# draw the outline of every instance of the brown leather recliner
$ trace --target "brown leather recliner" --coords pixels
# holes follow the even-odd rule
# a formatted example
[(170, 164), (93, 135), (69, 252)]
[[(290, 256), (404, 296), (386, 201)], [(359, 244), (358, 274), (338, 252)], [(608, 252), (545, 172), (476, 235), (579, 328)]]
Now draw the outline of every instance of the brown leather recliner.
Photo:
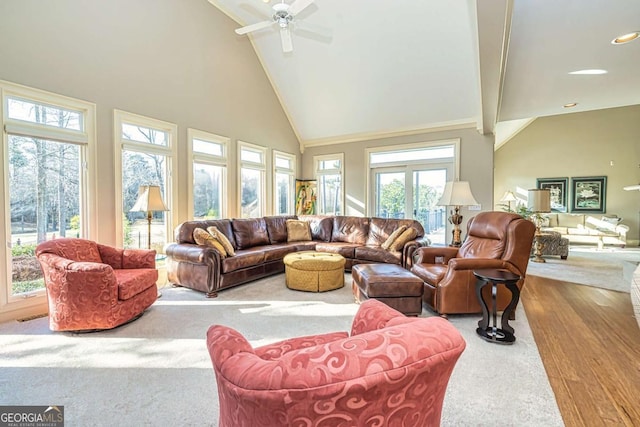
[[(442, 315), (464, 313), (478, 313), (482, 310), (475, 291), (476, 279), (472, 271), (479, 269), (490, 268), (506, 269), (521, 276), (518, 287), (522, 288), (527, 267), (535, 229), (534, 223), (516, 214), (504, 212), (482, 212), (469, 220), (467, 227), (467, 237), (460, 248), (450, 247), (425, 247), (417, 249), (411, 271), (425, 281), (423, 300), (431, 309)], [(502, 286), (498, 286), (498, 310), (503, 310), (511, 300), (511, 293)], [(485, 286), (483, 296), (486, 301), (490, 301), (490, 286)]]

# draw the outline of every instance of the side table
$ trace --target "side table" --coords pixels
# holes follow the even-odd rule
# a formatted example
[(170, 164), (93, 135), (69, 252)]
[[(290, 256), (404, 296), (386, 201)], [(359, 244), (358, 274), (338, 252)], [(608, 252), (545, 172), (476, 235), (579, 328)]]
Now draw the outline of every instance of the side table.
[[(483, 317), (478, 323), (478, 327), (475, 332), (482, 338), (490, 342), (502, 344), (513, 344), (516, 339), (514, 334), (514, 330), (508, 323), (510, 316), (518, 303), (520, 294), (517, 283), (522, 277), (504, 269), (480, 269), (474, 271), (474, 276), (478, 279), (476, 285), (476, 294), (481, 305)], [(497, 286), (502, 283), (511, 293), (512, 297), (510, 302), (504, 311), (501, 318), (501, 328), (497, 328)], [(492, 317), (492, 325), (490, 325), (490, 314), (486, 302), (482, 296), (482, 288), (488, 284), (492, 287), (491, 291), (492, 303), (491, 313)]]

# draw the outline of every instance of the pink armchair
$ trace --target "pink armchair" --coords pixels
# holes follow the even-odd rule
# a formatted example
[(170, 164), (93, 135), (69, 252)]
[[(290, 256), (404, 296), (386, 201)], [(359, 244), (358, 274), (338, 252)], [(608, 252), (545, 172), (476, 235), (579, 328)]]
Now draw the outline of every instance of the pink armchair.
[(155, 268), (155, 251), (139, 249), (119, 249), (82, 239), (72, 238), (60, 238), (40, 243), (36, 249), (36, 255), (43, 270), (49, 306), (49, 328), (54, 331), (76, 331), (102, 329), (110, 329), (139, 317), (157, 298), (157, 289), (156, 282), (159, 274)]
[(410, 318), (376, 300), (367, 300), (360, 307), (354, 319), (350, 336), (345, 331), (291, 339), (254, 349), (238, 331), (219, 325), (210, 326), (207, 335), (207, 344), (217, 381), (220, 406), (219, 427), (304, 425), (309, 426), (332, 425), (439, 426), (445, 391), (454, 366), (465, 347), (465, 342), (457, 330), (443, 318)]

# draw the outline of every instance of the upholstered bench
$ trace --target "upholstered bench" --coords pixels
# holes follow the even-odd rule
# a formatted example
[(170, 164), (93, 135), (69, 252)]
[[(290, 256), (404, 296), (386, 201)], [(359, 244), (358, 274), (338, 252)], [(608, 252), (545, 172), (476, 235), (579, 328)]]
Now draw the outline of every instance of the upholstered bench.
[(287, 254), (283, 260), (285, 267), (285, 274), (286, 284), (288, 288), (301, 291), (320, 292), (335, 290), (344, 286), (344, 267), (346, 261), (344, 257), (338, 254), (310, 251)]
[(419, 316), (422, 311), (423, 281), (409, 271), (398, 265), (392, 264), (358, 264), (352, 267), (352, 290), (357, 303), (370, 299), (376, 299), (399, 311), (408, 316)]

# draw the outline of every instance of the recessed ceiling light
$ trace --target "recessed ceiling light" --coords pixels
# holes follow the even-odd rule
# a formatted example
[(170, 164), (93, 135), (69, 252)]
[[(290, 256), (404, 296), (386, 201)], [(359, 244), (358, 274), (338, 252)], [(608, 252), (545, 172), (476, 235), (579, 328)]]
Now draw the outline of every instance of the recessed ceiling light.
[(579, 70), (570, 72), (567, 74), (574, 75), (599, 75), (608, 73), (608, 71), (607, 70), (599, 69), (586, 69), (582, 70)]
[(566, 108), (572, 108), (578, 105), (576, 104), (578, 103), (573, 102), (575, 103), (569, 103), (564, 105), (563, 107)]
[(611, 41), (612, 44), (622, 44), (630, 42), (640, 37), (640, 31), (636, 31), (617, 37)]

